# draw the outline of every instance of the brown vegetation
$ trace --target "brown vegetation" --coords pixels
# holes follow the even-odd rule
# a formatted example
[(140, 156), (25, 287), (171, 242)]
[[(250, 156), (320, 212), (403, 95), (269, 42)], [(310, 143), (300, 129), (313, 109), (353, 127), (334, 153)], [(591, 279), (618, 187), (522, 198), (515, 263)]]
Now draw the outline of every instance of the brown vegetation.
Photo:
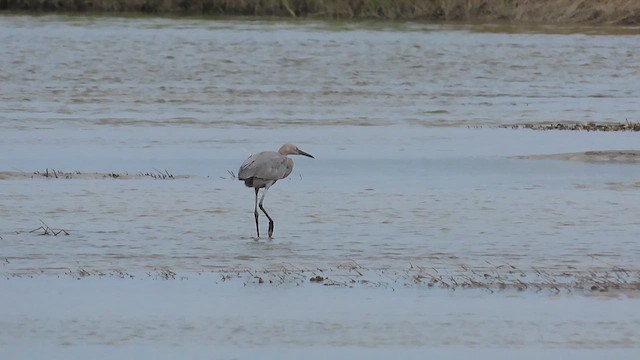
[[(401, 288), (414, 288), (445, 289), (451, 291), (470, 289), (481, 290), (491, 293), (506, 291), (528, 291), (536, 293), (566, 293), (599, 294), (606, 293), (614, 296), (620, 294), (636, 296), (640, 293), (640, 267), (627, 268), (604, 262), (596, 255), (592, 256), (595, 266), (588, 268), (578, 269), (572, 266), (558, 266), (543, 268), (534, 267), (520, 268), (510, 263), (496, 264), (486, 261), (484, 266), (472, 266), (461, 265), (457, 268), (445, 269), (409, 264), (409, 267), (401, 269), (387, 267), (379, 268), (364, 267), (354, 261), (327, 268), (308, 268), (296, 266), (292, 264), (276, 264), (260, 269), (248, 267), (223, 267), (209, 271), (197, 271), (198, 275), (217, 274), (218, 280), (214, 283), (242, 282), (244, 286), (306, 286), (333, 286), (351, 288), (386, 288), (392, 291)], [(123, 269), (102, 270), (81, 267), (75, 270), (69, 269), (65, 274), (79, 279), (91, 276), (126, 278), (146, 277), (155, 280), (189, 280), (188, 276), (182, 275), (167, 267), (157, 267), (135, 275)], [(1, 273), (6, 278), (32, 277), (50, 272), (43, 269), (23, 269), (18, 271)], [(9, 264), (16, 258), (6, 257), (4, 263)]]
[[(311, 283), (325, 286), (354, 287), (379, 287), (388, 289), (421, 287), (446, 289), (453, 291), (465, 289), (483, 290), (492, 293), (499, 291), (529, 291), (547, 293), (586, 293), (637, 294), (640, 289), (640, 270), (624, 268), (610, 264), (602, 268), (579, 270), (570, 267), (560, 270), (555, 270), (535, 268), (521, 269), (511, 264), (495, 265), (487, 261), (487, 266), (475, 268), (462, 265), (456, 270), (443, 271), (438, 269), (412, 265), (405, 269), (370, 269), (353, 262), (326, 269), (304, 269), (290, 264), (261, 269), (248, 268), (222, 271), (219, 282), (242, 281), (244, 286), (259, 285), (295, 285), (300, 286)], [(148, 277), (161, 280), (188, 279), (167, 268), (161, 268), (147, 273)], [(91, 272), (82, 268), (76, 272), (70, 271), (70, 275), (80, 278), (90, 275), (124, 277), (121, 270), (116, 273), (96, 271)], [(125, 272), (130, 278), (135, 277)]]
[(37, 179), (41, 178), (48, 179), (123, 179), (127, 180), (134, 179), (150, 178), (158, 180), (190, 179), (191, 175), (174, 175), (166, 170), (162, 171), (153, 167), (153, 171), (140, 172), (133, 174), (127, 172), (121, 173), (117, 172), (99, 173), (83, 173), (78, 171), (68, 172), (48, 168), (43, 171), (26, 172), (22, 171), (0, 171), (0, 180), (23, 179)]
[(0, 0), (0, 10), (40, 12), (60, 11), (79, 12), (132, 12), (197, 15), (226, 15), (335, 18), (371, 18), (413, 20), (481, 21), (506, 21), (548, 23), (600, 23), (628, 25), (640, 24), (640, 1), (635, 0), (387, 0)]
[(607, 132), (624, 131), (629, 131), (640, 132), (640, 122), (629, 122), (628, 120), (624, 123), (598, 123), (592, 122), (584, 123), (576, 122), (554, 123), (546, 122), (503, 125), (497, 126), (501, 128), (508, 128), (519, 129), (521, 128), (546, 131), (547, 130), (559, 130), (582, 131), (603, 131)]

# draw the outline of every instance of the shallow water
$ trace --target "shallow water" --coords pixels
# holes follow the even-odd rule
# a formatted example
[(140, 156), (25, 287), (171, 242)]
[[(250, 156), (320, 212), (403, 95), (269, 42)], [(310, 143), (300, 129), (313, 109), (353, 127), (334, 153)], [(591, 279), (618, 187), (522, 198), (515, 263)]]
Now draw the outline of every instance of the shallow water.
[[(166, 180), (136, 179), (17, 179), (2, 181), (3, 204), (0, 209), (4, 257), (10, 260), (2, 269), (8, 272), (46, 271), (55, 273), (70, 269), (143, 271), (160, 267), (192, 271), (239, 267), (262, 268), (284, 263), (311, 268), (326, 268), (353, 261), (367, 268), (405, 268), (412, 264), (454, 270), (461, 266), (486, 267), (486, 260), (497, 265), (508, 263), (525, 270), (537, 267), (558, 271), (600, 269), (615, 266), (634, 269), (640, 258), (638, 214), (640, 195), (637, 185), (640, 170), (636, 165), (512, 159), (506, 155), (634, 147), (637, 141), (634, 134), (558, 133), (487, 129), (400, 127), (356, 128), (286, 129), (283, 142), (295, 138), (302, 148), (316, 155), (317, 159), (297, 158), (293, 175), (272, 187), (264, 202), (276, 222), (275, 239), (256, 241), (253, 214), (254, 193), (230, 177), (245, 157), (242, 149), (252, 146), (246, 140), (235, 144), (199, 141), (207, 131), (175, 129), (163, 136), (156, 130), (126, 132), (134, 141), (114, 149), (110, 144), (119, 137), (114, 130), (83, 130), (76, 133), (59, 130), (7, 131), (35, 138), (58, 134), (70, 145), (60, 146), (54, 135), (49, 142), (4, 143), (22, 158), (19, 169), (42, 169), (56, 163), (63, 170), (141, 172), (169, 169), (173, 174), (191, 174), (187, 179)], [(212, 137), (247, 139), (266, 135), (257, 149), (266, 149), (270, 138), (277, 138), (277, 130), (236, 129), (210, 133)], [(69, 232), (69, 236), (46, 237), (27, 232), (40, 226), (40, 221)], [(261, 218), (262, 233), (266, 233), (266, 218)], [(94, 136), (109, 137), (104, 142), (94, 141)], [(164, 137), (165, 144), (152, 144)], [(393, 140), (406, 141), (399, 146)]]
[(187, 280), (163, 281), (88, 278), (78, 281), (70, 278), (5, 280), (0, 298), (0, 354), (7, 358), (39, 357), (43, 352), (56, 358), (75, 358), (94, 353), (98, 358), (113, 358), (115, 354), (128, 354), (127, 358), (146, 356), (165, 359), (186, 354), (195, 358), (299, 358), (300, 352), (312, 359), (323, 359), (329, 352), (345, 358), (350, 354), (383, 359), (394, 353), (414, 360), (433, 353), (449, 358), (467, 358), (471, 355), (483, 359), (509, 357), (518, 351), (517, 358), (599, 358), (605, 353), (621, 359), (634, 359), (638, 356), (637, 341), (640, 330), (640, 316), (636, 310), (640, 299), (617, 298), (567, 297), (488, 296), (470, 293), (425, 292), (418, 289), (349, 289), (319, 286), (299, 287), (244, 287), (231, 283), (213, 285), (216, 279), (209, 276), (196, 276)]
[(0, 60), (3, 65), (0, 86), (3, 115), (27, 128), (34, 126), (50, 127), (53, 119), (59, 127), (178, 125), (217, 128), (244, 126), (272, 128), (278, 126), (412, 124), (425, 126), (550, 121), (624, 121), (640, 111), (638, 99), (640, 68), (637, 27), (621, 35), (619, 30), (592, 32), (589, 28), (554, 33), (548, 28), (526, 29), (522, 33), (486, 32), (492, 28), (449, 25), (406, 24), (398, 27), (367, 24), (360, 26), (306, 22), (302, 23), (139, 18), (33, 17), (15, 16), (0, 19), (0, 40), (5, 45)]
[[(485, 330), (454, 335), (451, 329), (478, 325), (492, 315), (476, 308), (479, 321), (469, 325), (461, 314), (438, 327), (441, 336), (428, 341), (405, 332), (426, 329), (405, 312), (399, 317), (383, 305), (395, 287), (412, 287), (416, 268), (459, 277), (508, 267), (527, 279), (538, 275), (555, 277), (637, 273), (640, 260), (640, 169), (636, 163), (597, 163), (513, 158), (517, 156), (637, 148), (637, 133), (564, 132), (499, 129), (493, 125), (545, 121), (635, 121), (640, 109), (640, 48), (633, 28), (620, 33), (539, 29), (488, 33), (486, 27), (411, 24), (387, 26), (173, 19), (2, 16), (0, 20), (0, 172), (0, 195), (0, 271), (20, 292), (0, 299), (8, 304), (30, 298), (32, 293), (56, 294), (66, 288), (70, 295), (62, 303), (94, 286), (106, 296), (120, 288), (98, 274), (133, 274), (136, 281), (168, 273), (192, 279), (202, 273), (284, 275), (279, 286), (304, 285), (298, 297), (315, 296), (307, 278), (319, 273), (341, 281), (361, 271), (368, 284), (388, 284), (374, 294), (352, 289), (356, 297), (371, 297), (381, 316), (371, 321), (371, 329), (340, 344), (316, 319), (291, 320), (295, 330), (325, 329), (318, 346), (358, 346), (361, 350), (388, 325), (402, 333), (384, 346), (433, 346), (445, 344), (479, 345), (472, 340)], [(296, 157), (293, 175), (273, 186), (264, 203), (275, 220), (275, 239), (255, 238), (253, 192), (231, 176), (250, 153), (277, 149), (284, 142), (293, 142), (317, 158)], [(517, 343), (485, 342), (488, 347), (534, 346), (575, 348), (606, 335), (602, 347), (632, 347), (632, 341), (617, 343), (614, 338), (637, 335), (637, 318), (627, 317), (632, 299), (620, 300), (624, 305), (612, 309), (610, 326), (585, 335), (583, 318), (603, 300), (562, 300), (577, 307), (552, 343), (541, 337)], [(11, 344), (30, 333), (33, 340), (49, 337), (48, 316), (0, 337), (0, 343)], [(68, 289), (61, 283), (45, 289), (23, 276), (95, 276), (91, 283)], [(68, 315), (65, 330), (49, 344), (64, 345), (91, 322), (73, 323)], [(241, 338), (258, 346), (288, 343), (265, 333), (245, 332)], [(84, 173), (70, 179), (14, 176), (47, 169)], [(144, 176), (118, 180), (104, 175), (166, 172), (184, 178), (163, 181)], [(160, 322), (132, 344), (165, 344)], [(514, 307), (533, 305), (532, 314), (562, 315), (565, 303), (547, 312), (537, 301), (523, 300)], [(197, 345), (218, 346), (225, 341), (222, 334), (194, 340)], [(29, 318), (29, 308), (0, 325), (4, 330)], [(99, 333), (71, 344), (110, 344)], [(143, 295), (151, 302), (157, 281), (142, 281)], [(40, 221), (70, 235), (43, 236)], [(212, 295), (187, 286), (182, 288), (194, 301)], [(239, 316), (228, 321), (231, 327), (257, 325)], [(203, 330), (203, 324), (186, 314), (185, 326)], [(507, 328), (525, 327), (531, 333), (539, 326), (526, 320)], [(261, 299), (234, 287), (231, 297)], [(152, 315), (142, 314), (128, 325), (141, 327)], [(266, 329), (279, 323), (275, 316), (257, 324)], [(255, 285), (257, 276), (241, 275), (240, 283)], [(299, 338), (296, 346), (313, 346), (313, 338)], [(403, 292), (403, 301), (430, 294)], [(462, 297), (456, 311), (475, 303)], [(372, 314), (355, 312), (358, 325)], [(344, 292), (337, 305), (350, 302)], [(261, 231), (266, 234), (266, 219), (261, 217)]]
[[(103, 179), (3, 180), (0, 228), (4, 243), (5, 271), (84, 269), (140, 271), (160, 267), (188, 271), (239, 266), (258, 268), (284, 263), (323, 268), (354, 260), (368, 268), (403, 268), (415, 263), (443, 269), (508, 263), (518, 267), (585, 270), (609, 266), (634, 267), (640, 259), (638, 211), (640, 169), (632, 164), (594, 164), (509, 158), (521, 155), (636, 148), (636, 133), (540, 132), (486, 127), (493, 124), (544, 121), (617, 121), (639, 112), (638, 58), (637, 35), (532, 32), (486, 33), (486, 27), (411, 24), (397, 27), (341, 26), (334, 24), (195, 20), (2, 16), (2, 42), (10, 45), (0, 56), (4, 67), (1, 85), (3, 171), (44, 171), (49, 168), (73, 172), (157, 173), (165, 171), (188, 178), (164, 181)], [(252, 215), (253, 193), (230, 176), (251, 152), (277, 148), (282, 142), (294, 142), (317, 158), (297, 158), (293, 175), (272, 187), (265, 204), (276, 220), (276, 239), (256, 242)], [(26, 232), (42, 225), (68, 230), (69, 236), (49, 238)]]

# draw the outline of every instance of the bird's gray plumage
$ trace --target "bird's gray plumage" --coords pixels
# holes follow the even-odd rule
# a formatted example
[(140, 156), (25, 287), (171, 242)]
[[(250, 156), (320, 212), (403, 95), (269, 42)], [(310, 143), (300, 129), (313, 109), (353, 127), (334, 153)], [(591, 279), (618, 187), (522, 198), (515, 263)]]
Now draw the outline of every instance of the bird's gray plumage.
[(263, 152), (250, 156), (241, 166), (238, 173), (238, 179), (244, 180), (246, 187), (263, 188), (268, 184), (273, 185), (278, 180), (286, 178), (293, 171), (293, 161), (286, 156), (276, 152)]
[[(243, 181), (247, 187), (251, 187), (255, 189), (256, 200), (255, 201), (254, 215), (256, 223), (256, 231), (259, 238), (258, 207), (262, 210), (269, 220), (269, 227), (268, 236), (272, 237), (274, 223), (272, 219), (265, 210), (263, 206), (263, 201), (267, 190), (280, 179), (283, 179), (290, 175), (293, 169), (293, 161), (286, 156), (289, 155), (302, 155), (313, 158), (313, 156), (299, 149), (295, 146), (290, 144), (285, 144), (276, 152), (268, 151), (259, 153), (252, 155), (242, 163), (238, 172), (238, 179)], [(259, 203), (258, 202), (258, 193), (260, 188), (264, 188), (263, 193)]]

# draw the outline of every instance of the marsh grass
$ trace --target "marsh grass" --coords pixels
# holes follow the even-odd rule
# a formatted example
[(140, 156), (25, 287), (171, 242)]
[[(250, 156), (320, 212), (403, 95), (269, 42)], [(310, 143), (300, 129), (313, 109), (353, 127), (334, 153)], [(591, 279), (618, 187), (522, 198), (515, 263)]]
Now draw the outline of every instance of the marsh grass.
[(0, 10), (43, 12), (63, 11), (72, 12), (135, 12), (169, 14), (298, 17), (308, 17), (338, 19), (367, 18), (413, 20), (475, 21), (507, 21), (547, 23), (602, 23), (631, 25), (640, 23), (640, 1), (633, 0), (440, 0), (0, 0)]
[[(411, 264), (405, 269), (381, 268), (367, 268), (353, 262), (338, 265), (328, 268), (305, 268), (291, 264), (282, 264), (270, 266), (259, 269), (250, 267), (218, 270), (210, 272), (198, 272), (198, 275), (214, 274), (217, 280), (211, 285), (229, 282), (240, 282), (245, 286), (324, 286), (352, 288), (384, 288), (393, 291), (402, 288), (444, 289), (449, 291), (472, 290), (480, 290), (490, 293), (510, 291), (549, 294), (572, 293), (592, 293), (613, 295), (622, 294), (640, 294), (640, 268), (625, 268), (603, 262), (600, 267), (589, 269), (576, 269), (572, 267), (548, 269), (534, 267), (523, 269), (511, 264), (493, 264), (487, 261), (485, 266), (473, 268), (462, 264), (456, 269), (438, 269), (431, 267)], [(89, 269), (82, 267), (75, 270), (70, 269), (63, 274), (78, 279), (90, 277), (112, 277), (126, 279), (147, 278), (153, 280), (186, 280), (190, 278), (166, 267), (155, 268), (143, 274), (133, 273), (120, 269), (106, 271)], [(4, 273), (6, 278), (32, 277), (41, 274), (28, 271)], [(4, 259), (8, 264), (11, 259)], [(594, 257), (595, 263), (600, 260)]]
[(50, 168), (47, 168), (43, 171), (26, 172), (21, 170), (15, 171), (0, 171), (0, 180), (17, 179), (52, 179), (56, 180), (65, 179), (119, 179), (123, 180), (138, 179), (144, 179), (148, 178), (158, 180), (165, 180), (186, 179), (192, 177), (191, 175), (175, 175), (167, 170), (160, 170), (153, 167), (153, 171), (147, 171), (134, 173), (122, 172), (103, 172), (85, 173), (78, 171), (67, 172)]
[(551, 130), (585, 131), (602, 131), (606, 132), (627, 131), (640, 132), (640, 122), (632, 122), (627, 119), (623, 124), (622, 122), (616, 123), (605, 123), (589, 122), (585, 123), (577, 122), (567, 122), (559, 123), (549, 122), (529, 123), (502, 125), (497, 126), (500, 128), (527, 129), (544, 131)]
[(463, 265), (454, 270), (445, 270), (410, 264), (408, 268), (399, 270), (388, 268), (371, 269), (352, 262), (325, 269), (305, 269), (288, 264), (261, 269), (242, 269), (221, 273), (222, 282), (235, 280), (242, 281), (245, 286), (280, 285), (297, 285), (313, 284), (321, 286), (358, 287), (378, 287), (390, 289), (419, 287), (444, 289), (452, 291), (467, 289), (483, 290), (490, 293), (501, 291), (530, 291), (538, 293), (571, 293), (575, 292), (620, 293), (640, 292), (640, 269), (627, 269), (609, 264), (604, 264), (601, 268), (586, 270), (579, 270), (568, 268), (561, 271), (535, 268), (521, 269), (511, 264), (503, 264), (497, 265), (487, 262), (487, 266), (475, 268)]

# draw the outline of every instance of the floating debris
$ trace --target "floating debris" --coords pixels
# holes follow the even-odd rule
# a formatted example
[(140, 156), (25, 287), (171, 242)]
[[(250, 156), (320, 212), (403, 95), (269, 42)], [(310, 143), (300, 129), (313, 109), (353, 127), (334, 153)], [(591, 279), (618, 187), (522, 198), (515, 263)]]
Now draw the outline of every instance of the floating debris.
[(69, 234), (66, 230), (62, 229), (53, 229), (51, 228), (45, 223), (41, 220), (39, 220), (43, 225), (37, 228), (30, 231), (28, 232), (33, 233), (42, 230), (42, 233), (38, 235), (46, 235), (50, 236), (51, 235), (56, 236), (60, 234), (69, 235)]

